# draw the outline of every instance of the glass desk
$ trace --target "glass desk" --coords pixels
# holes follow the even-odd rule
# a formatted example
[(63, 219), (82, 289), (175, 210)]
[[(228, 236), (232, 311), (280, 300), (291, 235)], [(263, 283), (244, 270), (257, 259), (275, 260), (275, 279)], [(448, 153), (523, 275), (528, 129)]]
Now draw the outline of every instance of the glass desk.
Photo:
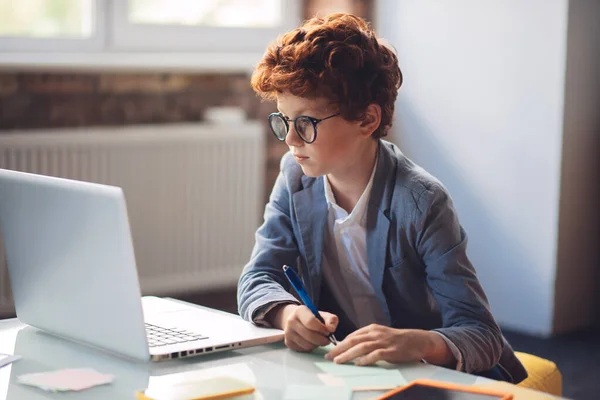
[[(0, 320), (0, 353), (17, 354), (23, 358), (0, 369), (0, 400), (73, 399), (135, 399), (135, 392), (149, 386), (182, 380), (226, 375), (234, 376), (251, 384), (257, 388), (255, 393), (241, 398), (248, 399), (281, 400), (286, 387), (294, 384), (325, 385), (318, 376), (323, 372), (314, 365), (315, 361), (325, 361), (320, 355), (298, 353), (290, 350), (280, 343), (156, 363), (140, 363), (106, 353), (90, 347), (53, 336), (23, 324), (16, 319)], [(28, 373), (43, 372), (67, 368), (86, 368), (93, 368), (101, 373), (114, 375), (115, 379), (111, 384), (92, 388), (80, 392), (54, 393), (17, 383), (17, 376)], [(469, 385), (491, 382), (487, 379), (423, 363), (416, 363), (397, 367), (404, 379), (408, 382), (421, 378), (426, 378)], [(352, 399), (372, 398), (384, 392), (354, 392)]]

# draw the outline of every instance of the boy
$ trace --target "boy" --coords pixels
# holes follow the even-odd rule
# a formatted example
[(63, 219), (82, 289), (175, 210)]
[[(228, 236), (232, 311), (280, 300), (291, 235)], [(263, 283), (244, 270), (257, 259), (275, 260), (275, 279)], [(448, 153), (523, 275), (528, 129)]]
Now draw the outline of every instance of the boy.
[[(467, 236), (459, 223), (450, 196), (438, 181), (403, 155), (395, 145), (382, 140), (392, 123), (395, 100), (403, 79), (395, 54), (382, 44), (373, 31), (362, 19), (348, 14), (334, 14), (323, 18), (313, 18), (300, 27), (284, 35), (268, 48), (252, 77), (252, 87), (263, 98), (276, 100), (279, 112), (269, 115), (269, 124), (276, 137), (287, 144), (290, 150), (282, 159), (280, 172), (265, 210), (264, 222), (257, 232), (253, 253), (241, 276), (238, 287), (239, 315), (256, 324), (284, 329), (286, 346), (294, 350), (307, 351), (328, 344), (327, 336), (332, 332), (341, 342), (325, 356), (338, 364), (351, 361), (360, 366), (383, 360), (393, 363), (422, 361), (516, 383), (528, 376), (501, 333), (466, 253)], [(321, 323), (294, 295), (282, 271), (282, 265), (290, 265), (300, 274), (309, 295), (320, 311), (325, 323)]]

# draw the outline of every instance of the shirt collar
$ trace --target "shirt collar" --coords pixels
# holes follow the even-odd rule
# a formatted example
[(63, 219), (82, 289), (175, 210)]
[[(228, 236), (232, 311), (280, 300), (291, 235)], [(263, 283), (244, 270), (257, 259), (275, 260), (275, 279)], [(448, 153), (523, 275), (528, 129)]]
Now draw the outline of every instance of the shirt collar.
[[(377, 153), (375, 161), (370, 178), (361, 196), (349, 216), (361, 216), (365, 214), (365, 210), (373, 183), (375, 174), (377, 167), (378, 155), (378, 151)], [(331, 188), (330, 184), (326, 175), (324, 175), (324, 181), (325, 197), (328, 204), (331, 209), (332, 206), (336, 213), (336, 217), (339, 218), (347, 214), (345, 211), (338, 206)], [(344, 212), (341, 216), (339, 211), (344, 211)]]

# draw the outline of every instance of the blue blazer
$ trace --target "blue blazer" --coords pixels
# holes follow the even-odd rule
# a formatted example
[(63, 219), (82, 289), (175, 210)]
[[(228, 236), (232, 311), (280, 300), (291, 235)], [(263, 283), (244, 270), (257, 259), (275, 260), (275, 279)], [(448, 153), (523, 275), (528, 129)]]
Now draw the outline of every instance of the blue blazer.
[[(515, 383), (527, 378), (527, 373), (502, 335), (499, 327), (493, 317), (486, 297), (467, 254), (467, 235), (459, 223), (451, 198), (441, 183), (402, 154), (395, 145), (379, 139), (377, 167), (367, 211), (367, 258), (371, 284), (391, 327), (435, 330), (450, 339), (462, 353), (465, 372), (484, 375), (493, 370), (493, 376)], [(253, 322), (276, 303), (297, 302), (282, 271), (282, 264), (294, 266), (301, 277), (309, 294), (319, 309), (336, 313), (341, 321), (335, 336), (342, 337), (356, 329), (335, 301), (322, 277), (321, 263), (328, 208), (324, 192), (323, 176), (316, 178), (305, 176), (291, 154), (287, 153), (282, 159), (280, 172), (265, 210), (264, 222), (256, 234), (256, 242), (249, 262), (245, 267), (238, 283), (238, 303), (240, 316)]]

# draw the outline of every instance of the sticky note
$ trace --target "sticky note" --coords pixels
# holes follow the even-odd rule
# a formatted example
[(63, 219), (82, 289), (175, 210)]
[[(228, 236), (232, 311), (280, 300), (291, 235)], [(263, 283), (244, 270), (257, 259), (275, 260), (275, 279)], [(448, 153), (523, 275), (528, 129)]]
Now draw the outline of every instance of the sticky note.
[(348, 386), (352, 388), (379, 387), (392, 388), (408, 384), (399, 371), (396, 370), (397, 374), (371, 375), (367, 375), (361, 376), (357, 375), (345, 376), (337, 376), (326, 373), (317, 374), (319, 380), (328, 386)]
[(397, 373), (388, 373), (381, 375), (348, 376), (340, 377), (345, 383), (345, 385), (354, 389), (357, 388), (374, 387), (392, 388), (404, 385), (407, 383), (406, 381), (399, 371), (393, 371)]
[(111, 375), (102, 374), (90, 368), (84, 368), (82, 369), (66, 369), (49, 372), (35, 373), (22, 375), (17, 378), (19, 383), (37, 387), (44, 390), (51, 391), (78, 391), (88, 389), (95, 386), (107, 384), (113, 381), (114, 377)]
[(311, 385), (302, 385), (296, 384), (287, 386), (283, 398), (285, 400), (319, 400), (323, 399), (334, 400), (349, 400), (352, 396), (352, 392), (350, 388), (345, 386), (333, 386)]
[(318, 373), (317, 376), (321, 382), (328, 386), (344, 386), (346, 385), (346, 381), (344, 381), (341, 377), (332, 375), (328, 373)]
[(139, 392), (136, 395), (139, 400), (179, 400), (202, 399), (221, 399), (233, 397), (237, 398), (254, 392), (255, 388), (247, 383), (238, 379), (226, 376), (214, 377), (206, 379), (183, 382), (171, 385), (161, 385), (146, 389), (143, 393)]
[(346, 364), (336, 364), (332, 362), (315, 362), (315, 365), (324, 372), (338, 376), (354, 376), (375, 375), (398, 374), (400, 371), (393, 369), (387, 369), (375, 366), (358, 366)]

